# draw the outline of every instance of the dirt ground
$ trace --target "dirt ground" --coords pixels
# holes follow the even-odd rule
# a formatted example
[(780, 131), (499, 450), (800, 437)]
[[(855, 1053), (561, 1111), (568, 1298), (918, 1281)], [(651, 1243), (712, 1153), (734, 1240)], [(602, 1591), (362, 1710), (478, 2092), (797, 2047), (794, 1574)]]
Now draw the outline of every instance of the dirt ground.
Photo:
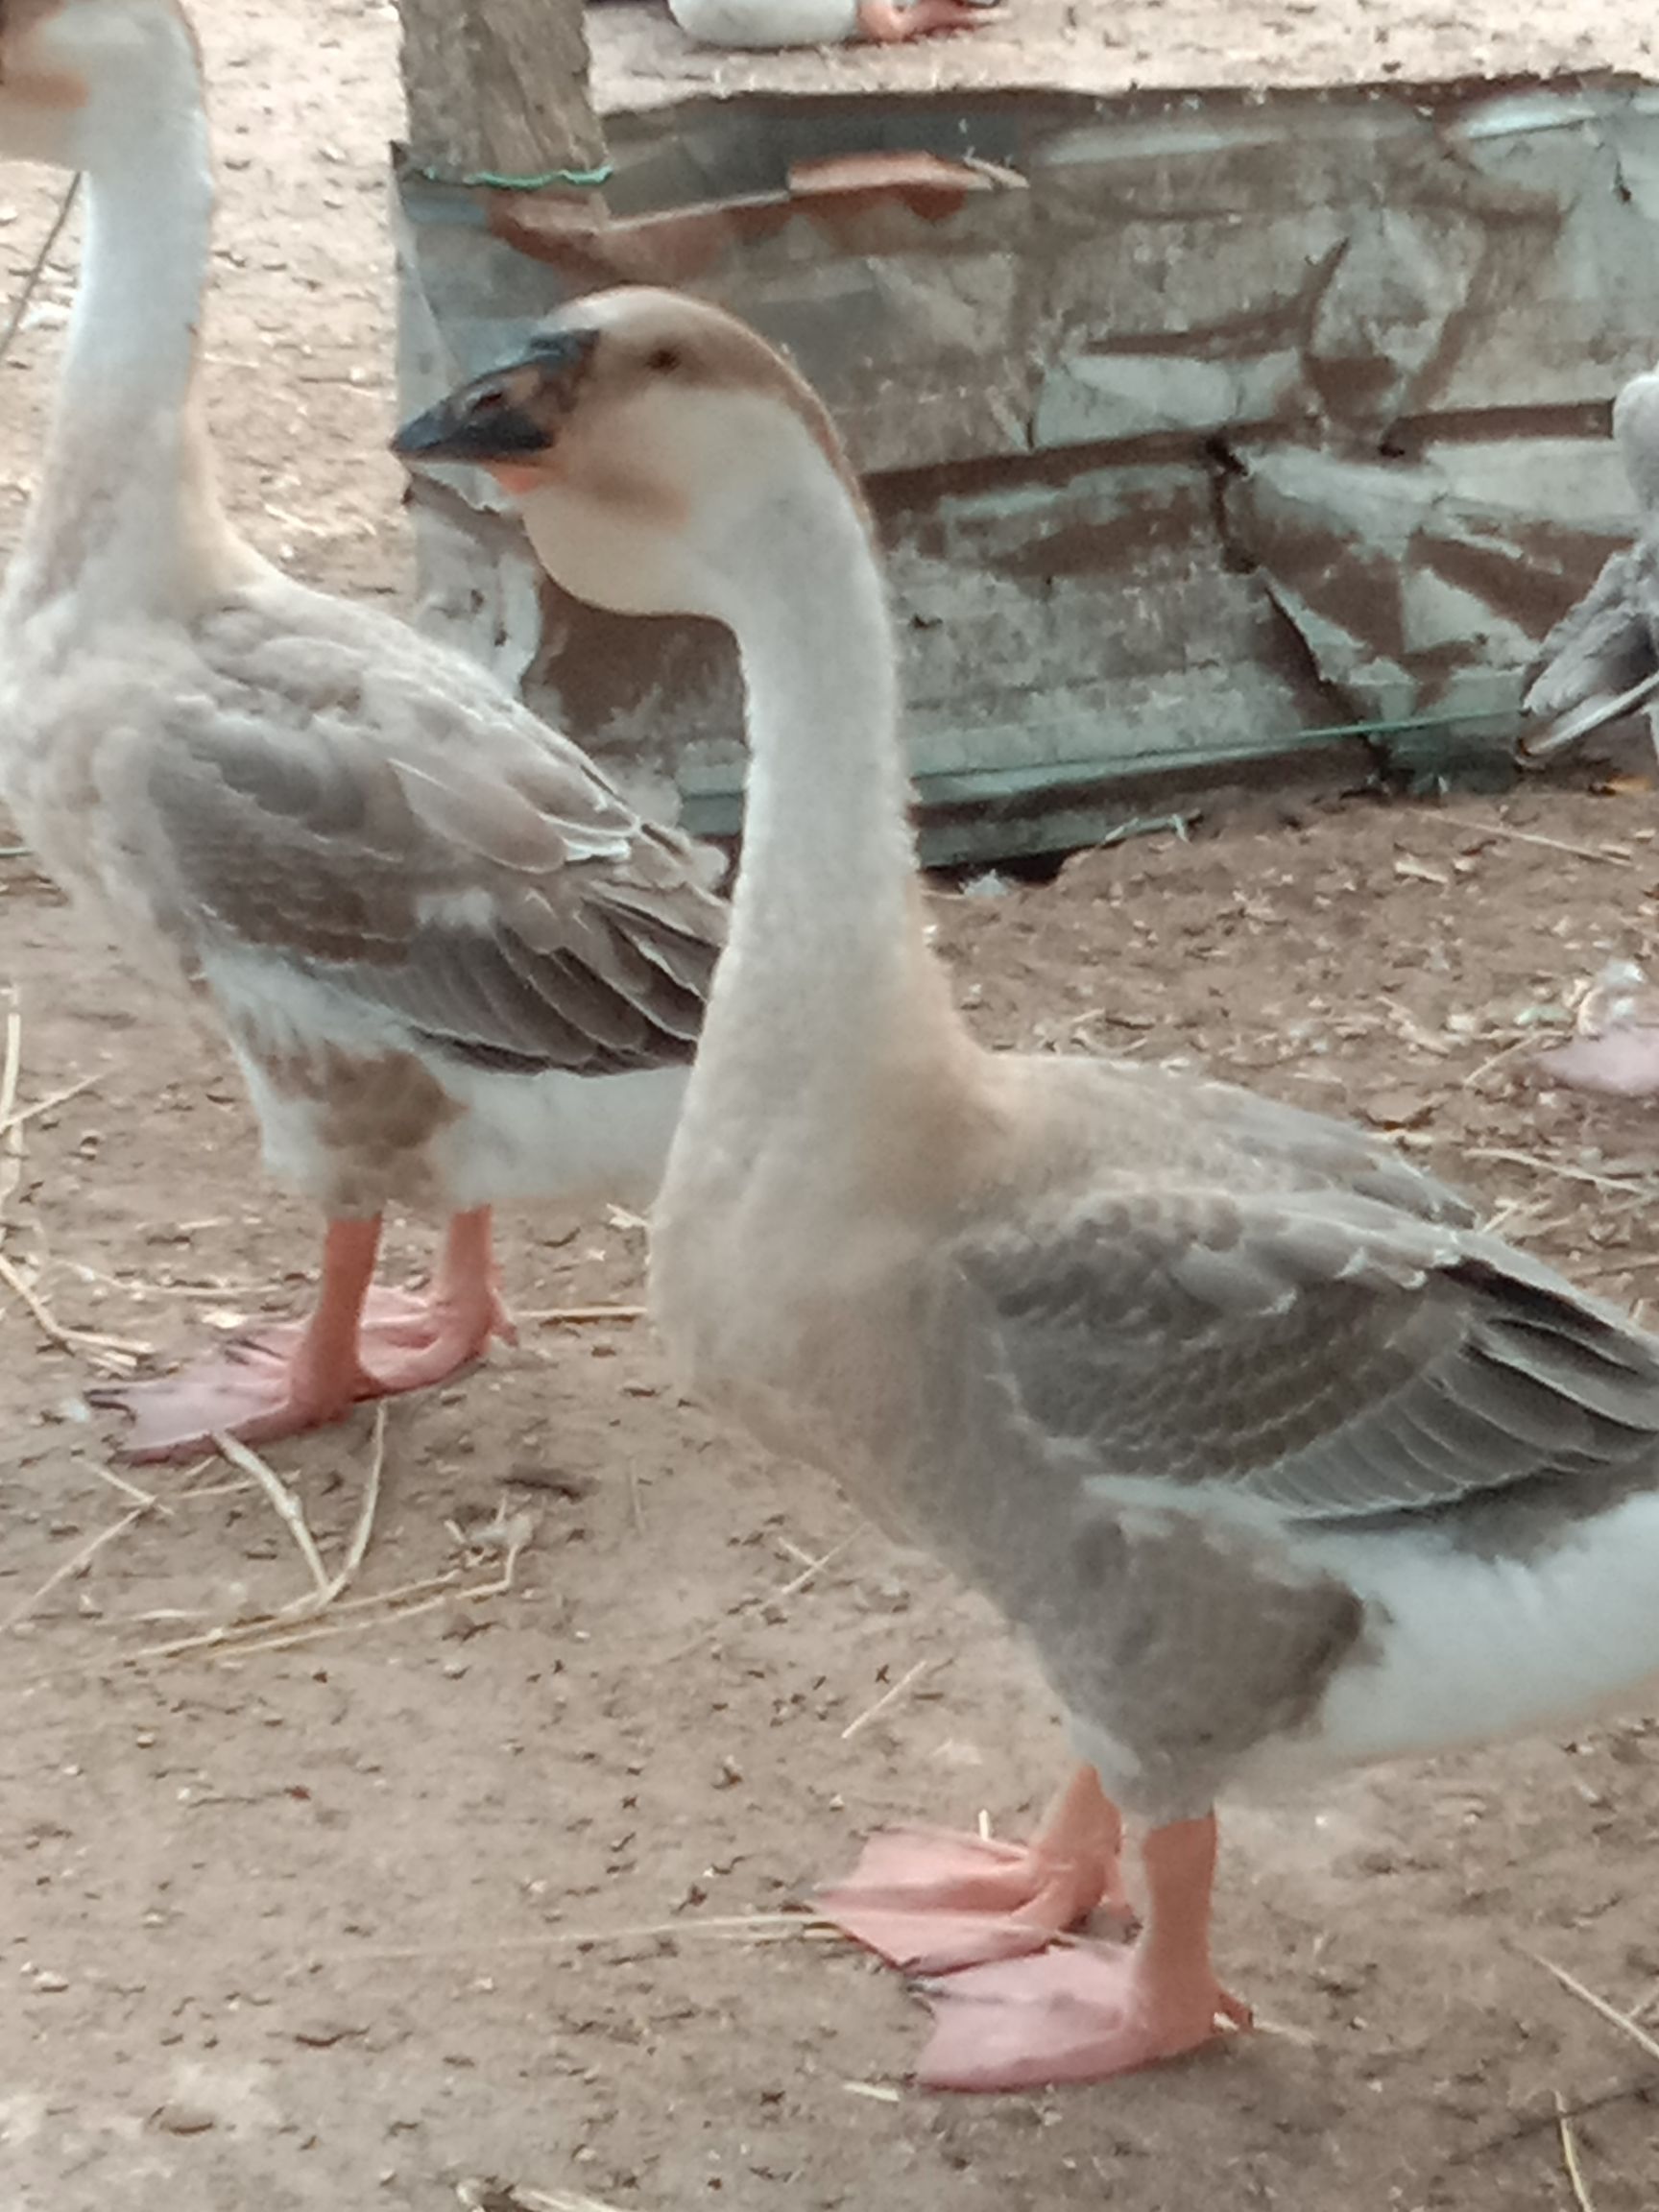
[[(0, 1286), (0, 2203), (7, 2212), (334, 2212), (381, 2204), (435, 2212), (472, 2176), (632, 2211), (1015, 2211), (1571, 2207), (1557, 2096), (1598, 2212), (1649, 2212), (1659, 2171), (1659, 2064), (1546, 1973), (1537, 1952), (1626, 2009), (1659, 1999), (1659, 1736), (1645, 1722), (1353, 1779), (1317, 1802), (1231, 1814), (1219, 1917), (1225, 1971), (1260, 2007), (1266, 2032), (1191, 2064), (1093, 2091), (976, 2101), (925, 2096), (906, 2084), (923, 2015), (899, 1980), (796, 1923), (732, 1921), (788, 1908), (886, 1818), (1028, 1820), (1063, 1767), (1050, 1699), (983, 1609), (866, 1530), (826, 1481), (774, 1464), (679, 1399), (643, 1324), (531, 1317), (637, 1300), (641, 1240), (625, 1219), (504, 1224), (523, 1342), (458, 1387), (394, 1412), (368, 1555), (348, 1599), (252, 1649), (158, 1651), (302, 1599), (308, 1573), (267, 1496), (233, 1467), (162, 1473), (135, 1496), (80, 1393), (134, 1343), (164, 1353), (303, 1296), (315, 1225), (260, 1183), (249, 1117), (218, 1046), (129, 974), (15, 854), (0, 860), (0, 979), (17, 990), (25, 1107), (89, 1086), (29, 1120), (3, 1253), (75, 1336), (62, 1347)], [(1610, 952), (1659, 957), (1659, 818), (1651, 792), (1529, 788), (1508, 803), (1286, 800), (1070, 863), (1051, 886), (934, 901), (940, 941), (983, 1034), (994, 1042), (1188, 1057), (1287, 1097), (1387, 1123), (1598, 1290), (1659, 1301), (1659, 1262), (1646, 1231), (1659, 1152), (1650, 1115), (1544, 1092), (1521, 1073), (1526, 1048)], [(365, 594), (403, 590), (407, 558), (391, 463), (382, 143), (396, 125), (394, 12), (370, 0), (216, 0), (207, 32), (227, 171), (208, 373), (231, 500), (257, 542), (305, 575)], [(0, 541), (27, 494), (70, 262), (0, 379)], [(350, 1541), (373, 1457), (369, 1421), (276, 1454), (331, 1564)], [(37, 178), (0, 170), (0, 276), (16, 280), (51, 211)]]
[(1405, 83), (1614, 69), (1651, 76), (1659, 60), (1659, 30), (1649, 11), (1622, 0), (1474, 0), (1460, 8), (1452, 0), (1274, 0), (1246, 8), (1226, 0), (1004, 0), (993, 18), (968, 36), (919, 40), (897, 48), (737, 54), (693, 44), (672, 25), (659, 0), (606, 0), (591, 12), (595, 93), (602, 106), (651, 108), (692, 87), (796, 92), (1012, 84), (1115, 93), (1140, 87), (1239, 85), (1305, 86), (1395, 80)]

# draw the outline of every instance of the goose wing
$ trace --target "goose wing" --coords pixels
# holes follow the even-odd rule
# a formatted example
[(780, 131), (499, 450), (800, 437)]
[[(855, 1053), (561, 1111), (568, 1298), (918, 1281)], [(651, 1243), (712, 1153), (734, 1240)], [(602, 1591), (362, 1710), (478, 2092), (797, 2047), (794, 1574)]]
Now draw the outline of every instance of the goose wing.
[(1155, 1483), (1191, 1510), (1222, 1496), (1290, 1522), (1352, 1525), (1395, 1516), (1455, 1516), (1504, 1499), (1571, 1518), (1637, 1482), (1659, 1479), (1659, 1344), (1527, 1256), (1464, 1227), (1406, 1216), (1397, 1208), (1344, 1190), (1242, 1195), (1193, 1189), (1099, 1196), (1046, 1217), (966, 1234), (950, 1253), (956, 1289), (972, 1301), (983, 1362), (1045, 1443), (1081, 1452), (1101, 1476)]
[(353, 637), (261, 637), (219, 653), (216, 683), (171, 708), (164, 740), (145, 752), (142, 797), (163, 865), (167, 920), (211, 979), (238, 967), (253, 980), (278, 968), (325, 986), (358, 1008), (364, 1022), (482, 1067), (607, 1073), (690, 1059), (724, 927), (725, 907), (709, 889), (714, 857), (636, 813), (584, 757), (469, 664), (440, 653), (382, 655)]

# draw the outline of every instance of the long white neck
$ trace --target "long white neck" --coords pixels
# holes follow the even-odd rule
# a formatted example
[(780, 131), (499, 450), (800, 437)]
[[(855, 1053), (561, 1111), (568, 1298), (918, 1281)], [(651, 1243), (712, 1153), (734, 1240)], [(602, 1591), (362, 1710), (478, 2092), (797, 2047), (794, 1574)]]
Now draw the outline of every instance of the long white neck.
[(16, 618), (70, 594), (102, 616), (139, 612), (180, 614), (257, 562), (233, 535), (218, 499), (195, 377), (198, 325), (208, 262), (213, 193), (207, 127), (192, 60), (180, 38), (177, 84), (134, 86), (134, 127), (111, 136), (86, 179), (86, 240), (41, 483), (9, 577), (9, 611)]
[(895, 644), (880, 574), (862, 518), (829, 469), (783, 498), (748, 540), (730, 600), (746, 685), (751, 757), (743, 846), (728, 949), (720, 967), (692, 1088), (711, 1091), (727, 1072), (774, 1095), (825, 1077), (839, 1088), (864, 1065), (904, 1051), (954, 1022), (944, 979), (924, 942), (901, 744)]

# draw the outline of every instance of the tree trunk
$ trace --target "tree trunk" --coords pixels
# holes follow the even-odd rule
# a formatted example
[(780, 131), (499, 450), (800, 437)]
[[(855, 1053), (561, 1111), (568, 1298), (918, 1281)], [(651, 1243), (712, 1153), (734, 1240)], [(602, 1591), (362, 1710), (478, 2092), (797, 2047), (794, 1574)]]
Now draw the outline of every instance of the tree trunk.
[(581, 0), (399, 0), (403, 28), (403, 72), (408, 103), (410, 154), (422, 170), (446, 181), (548, 182), (564, 173), (586, 175), (604, 163), (605, 143), (589, 100), (589, 55)]

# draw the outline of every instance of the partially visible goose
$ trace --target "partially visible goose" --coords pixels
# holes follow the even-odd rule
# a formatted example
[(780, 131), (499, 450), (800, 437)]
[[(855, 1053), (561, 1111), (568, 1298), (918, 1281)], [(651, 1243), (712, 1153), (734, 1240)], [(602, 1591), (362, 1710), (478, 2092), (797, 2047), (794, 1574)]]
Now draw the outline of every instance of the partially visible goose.
[(1613, 409), (1613, 432), (1638, 511), (1638, 534), (1632, 546), (1610, 557), (1588, 593), (1551, 631), (1541, 647), (1539, 670), (1528, 686), (1523, 709), (1534, 727), (1523, 736), (1521, 750), (1526, 759), (1542, 760), (1568, 749), (1608, 723), (1646, 708), (1650, 731), (1659, 744), (1654, 694), (1659, 693), (1659, 373), (1658, 370), (1634, 377), (1620, 393)]
[[(1523, 705), (1532, 727), (1521, 739), (1522, 757), (1534, 762), (1555, 757), (1625, 715), (1645, 710), (1650, 737), (1659, 748), (1659, 370), (1631, 378), (1614, 402), (1612, 427), (1638, 513), (1636, 541), (1609, 558), (1589, 592), (1548, 635)], [(1578, 1006), (1575, 1036), (1566, 1045), (1539, 1052), (1536, 1065), (1549, 1079), (1574, 1088), (1625, 1096), (1647, 1096), (1659, 1092), (1659, 1009), (1638, 968), (1611, 962)]]
[(973, 29), (989, 18), (1000, 0), (669, 0), (670, 14), (685, 32), (699, 42), (737, 49), (775, 49), (846, 42), (859, 38), (890, 44), (938, 33)]
[[(990, 1960), (943, 1976), (927, 2080), (979, 2088), (1106, 2076), (1193, 2049), (1246, 2010), (1218, 1984), (1209, 1951), (1217, 1796), (1642, 1704), (1659, 1678), (1659, 1343), (1533, 1259), (1477, 1230), (1470, 1210), (1367, 1134), (1229, 1088), (1130, 1064), (982, 1051), (966, 1033), (922, 930), (899, 744), (894, 637), (866, 512), (827, 413), (786, 362), (712, 307), (639, 289), (573, 302), (514, 361), (403, 429), (400, 453), (505, 467), (541, 559), (568, 589), (612, 610), (714, 616), (735, 632), (746, 675), (753, 768), (733, 924), (654, 1223), (652, 1300), (698, 1388), (767, 1440), (833, 1470), (888, 1527), (934, 1551), (1030, 1634), (1089, 1766), (1057, 1809), (1062, 1850), (991, 1857), (915, 1836), (839, 1892), (837, 1914), (908, 1957), (941, 1925), (947, 1960)], [(1116, 1838), (1101, 1788), (1144, 1824), (1145, 1930), (1135, 1944), (1007, 1957), (1108, 1885)]]
[[(0, 153), (86, 172), (86, 251), (41, 485), (0, 601), (0, 781), (23, 833), (56, 879), (103, 911), (147, 992), (199, 983), (225, 1025), (253, 1096), (272, 1171), (321, 1205), (328, 1219), (319, 1300), (308, 1323), (257, 1336), (180, 1375), (100, 1394), (133, 1415), (129, 1447), (141, 1457), (190, 1451), (215, 1431), (266, 1439), (338, 1417), (357, 1399), (441, 1381), (506, 1327), (492, 1269), (490, 1206), (519, 1194), (650, 1196), (665, 1153), (724, 922), (699, 855), (680, 837), (640, 820), (586, 760), (471, 662), (391, 618), (288, 581), (237, 536), (216, 494), (195, 373), (213, 195), (199, 60), (187, 21), (170, 0), (0, 0)], [(371, 1291), (381, 1212), (397, 1202), (451, 1215), (444, 1257), (427, 1298)]]

